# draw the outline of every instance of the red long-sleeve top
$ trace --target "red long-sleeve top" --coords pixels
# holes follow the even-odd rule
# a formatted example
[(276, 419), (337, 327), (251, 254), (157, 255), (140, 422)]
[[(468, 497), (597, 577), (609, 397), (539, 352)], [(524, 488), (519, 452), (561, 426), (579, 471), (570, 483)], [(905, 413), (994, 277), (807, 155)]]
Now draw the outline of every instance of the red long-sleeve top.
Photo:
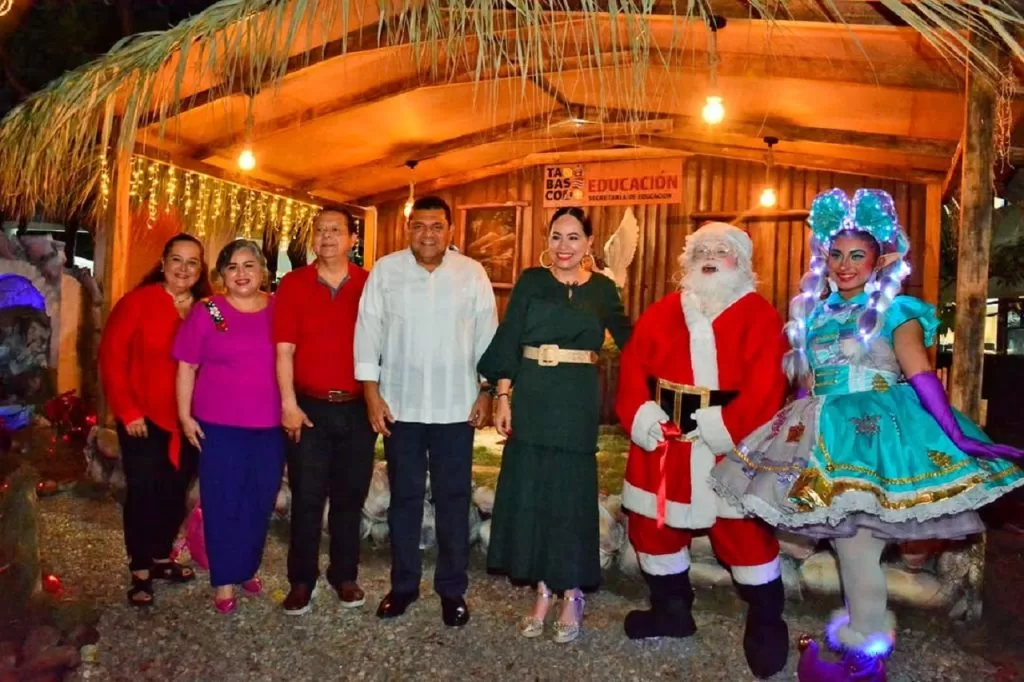
[(114, 307), (104, 329), (99, 350), (100, 372), (106, 398), (116, 418), (125, 425), (144, 417), (172, 434), (171, 461), (177, 464), (179, 454), (174, 442), (179, 432), (175, 392), (177, 364), (172, 357), (172, 346), (181, 320), (171, 297), (161, 284), (139, 287), (125, 295)]

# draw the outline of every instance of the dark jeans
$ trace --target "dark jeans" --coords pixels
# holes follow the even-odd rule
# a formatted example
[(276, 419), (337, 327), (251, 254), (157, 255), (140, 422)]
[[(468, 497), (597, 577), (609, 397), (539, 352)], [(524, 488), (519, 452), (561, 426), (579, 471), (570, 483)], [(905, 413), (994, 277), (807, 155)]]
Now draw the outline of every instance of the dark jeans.
[(319, 550), (325, 502), (329, 501), (328, 523), (330, 546), (330, 563), (327, 573), (327, 580), (335, 587), (346, 581), (356, 581), (358, 571), (361, 512), (369, 487), (373, 469), (374, 447), (377, 437), (369, 423), (365, 404), (362, 400), (336, 404), (299, 395), (299, 405), (315, 426), (302, 428), (300, 443), (290, 446), (288, 457), (288, 476), (291, 493), (291, 529), (288, 559), (289, 583), (313, 585), (319, 576)]
[(471, 493), (472, 460), (474, 429), (468, 423), (434, 424), (395, 422), (390, 426), (391, 436), (384, 440), (391, 496), (388, 518), (391, 541), (391, 587), (394, 592), (405, 594), (418, 594), (422, 570), (422, 555), (420, 544), (428, 461), (430, 474), (432, 500), (434, 504), (438, 547), (438, 557), (434, 581), (434, 589), (441, 597), (462, 597), (468, 586), (467, 572), (469, 553), (469, 509)]
[(169, 458), (170, 434), (146, 419), (148, 434), (145, 438), (136, 438), (129, 435), (122, 424), (118, 423), (117, 428), (126, 483), (126, 495), (123, 510), (124, 535), (130, 571), (148, 570), (155, 559), (165, 559), (170, 556), (173, 544), (186, 513), (186, 497), (196, 472), (198, 453), (182, 436), (180, 454), (180, 468), (176, 470)]

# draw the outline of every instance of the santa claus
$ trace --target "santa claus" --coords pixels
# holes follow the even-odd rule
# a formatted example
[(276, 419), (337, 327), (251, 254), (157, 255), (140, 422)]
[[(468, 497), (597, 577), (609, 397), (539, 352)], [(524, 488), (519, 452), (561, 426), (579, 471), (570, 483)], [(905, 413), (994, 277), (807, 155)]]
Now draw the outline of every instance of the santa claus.
[(783, 402), (787, 386), (781, 360), (787, 348), (779, 315), (767, 300), (755, 292), (751, 240), (743, 230), (724, 223), (708, 223), (688, 237), (680, 261), (683, 271), (681, 289), (657, 301), (641, 316), (622, 355), (616, 409), (622, 424), (630, 429), (631, 443), (622, 500), (629, 513), (629, 536), (650, 591), (651, 610), (629, 612), (624, 623), (629, 638), (688, 637), (697, 630), (691, 611), (694, 598), (689, 577), (691, 537), (697, 532), (706, 532), (717, 558), (729, 568), (740, 596), (748, 604), (743, 648), (752, 673), (769, 678), (786, 665), (789, 633), (782, 617), (784, 598), (778, 543), (771, 529), (760, 521), (743, 515), (714, 492), (707, 481), (717, 458), (774, 415)]

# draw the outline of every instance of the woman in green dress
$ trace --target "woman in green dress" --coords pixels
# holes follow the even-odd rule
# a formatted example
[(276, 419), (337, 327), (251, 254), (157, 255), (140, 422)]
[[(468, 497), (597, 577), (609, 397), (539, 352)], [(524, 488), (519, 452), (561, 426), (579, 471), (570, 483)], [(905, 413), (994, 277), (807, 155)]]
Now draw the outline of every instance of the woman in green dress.
[[(597, 462), (596, 457), (600, 407), (597, 361), (608, 329), (621, 349), (632, 330), (612, 280), (591, 271), (592, 226), (581, 208), (560, 208), (549, 223), (547, 248), (541, 257), (542, 267), (525, 270), (516, 282), (504, 320), (478, 366), (479, 372), (497, 387), (496, 429), (507, 439), (496, 491), (488, 556), (488, 570), (508, 575), (515, 584), (536, 584), (537, 596), (532, 613), (520, 622), (520, 633), (527, 638), (541, 636), (554, 593), (563, 593), (563, 607), (554, 628), (554, 641), (567, 644), (579, 636), (584, 604), (582, 590), (596, 588), (600, 581)], [(511, 388), (515, 389), (513, 410)]]

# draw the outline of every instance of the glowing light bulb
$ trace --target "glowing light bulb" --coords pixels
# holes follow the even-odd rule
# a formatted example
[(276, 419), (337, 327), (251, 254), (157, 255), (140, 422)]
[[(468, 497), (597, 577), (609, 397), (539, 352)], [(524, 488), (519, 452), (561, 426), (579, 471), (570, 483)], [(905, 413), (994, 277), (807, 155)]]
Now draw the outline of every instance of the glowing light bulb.
[(254, 169), (256, 165), (256, 159), (252, 150), (247, 146), (240, 154), (237, 160), (238, 167), (244, 171), (250, 171)]
[(709, 124), (719, 124), (724, 118), (725, 114), (725, 110), (721, 96), (708, 96), (705, 104), (702, 110), (702, 116), (704, 121)]
[(777, 196), (775, 191), (772, 187), (768, 187), (763, 190), (760, 196), (759, 202), (762, 207), (770, 208), (776, 205), (777, 201)]
[(403, 209), (403, 213), (406, 219), (410, 217), (414, 204), (414, 200), (411, 196), (405, 203)]

